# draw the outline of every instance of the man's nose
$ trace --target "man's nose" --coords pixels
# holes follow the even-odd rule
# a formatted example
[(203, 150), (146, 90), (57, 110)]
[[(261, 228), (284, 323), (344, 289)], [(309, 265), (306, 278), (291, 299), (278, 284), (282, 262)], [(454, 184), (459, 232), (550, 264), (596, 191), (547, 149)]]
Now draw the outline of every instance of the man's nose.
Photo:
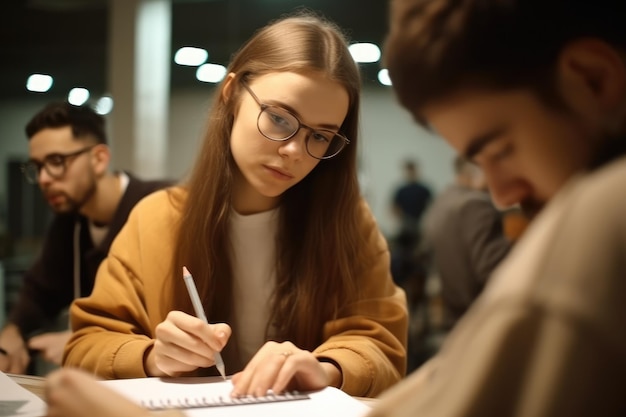
[(500, 209), (504, 209), (512, 207), (526, 200), (532, 196), (532, 189), (528, 183), (520, 179), (505, 178), (492, 175), (487, 175), (487, 184), (494, 204)]
[(54, 179), (47, 171), (43, 166), (42, 167), (38, 167), (37, 174), (37, 182), (43, 189), (44, 185), (50, 184)]

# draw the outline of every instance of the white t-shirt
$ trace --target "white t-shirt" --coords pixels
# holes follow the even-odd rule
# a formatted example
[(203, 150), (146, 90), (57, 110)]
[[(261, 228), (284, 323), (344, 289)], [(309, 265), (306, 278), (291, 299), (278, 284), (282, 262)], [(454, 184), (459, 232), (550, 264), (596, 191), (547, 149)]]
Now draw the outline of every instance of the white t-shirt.
[(247, 363), (265, 342), (265, 331), (270, 314), (269, 300), (275, 288), (276, 274), (275, 268), (276, 256), (276, 238), (279, 209), (273, 209), (268, 211), (251, 215), (242, 215), (233, 211), (231, 215), (230, 228), (230, 234), (232, 242), (231, 255), (233, 271), (233, 302), (234, 322), (233, 333), (237, 335), (240, 357), (243, 364)]

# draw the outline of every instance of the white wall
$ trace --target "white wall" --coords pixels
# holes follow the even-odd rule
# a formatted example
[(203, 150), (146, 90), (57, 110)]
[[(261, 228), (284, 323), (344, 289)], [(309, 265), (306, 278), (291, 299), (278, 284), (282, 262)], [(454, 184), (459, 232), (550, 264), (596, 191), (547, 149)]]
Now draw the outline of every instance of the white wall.
[(393, 233), (394, 227), (389, 207), (393, 191), (403, 180), (402, 163), (408, 159), (414, 159), (419, 163), (422, 179), (436, 193), (453, 180), (452, 165), (453, 152), (443, 140), (418, 127), (409, 113), (399, 106), (391, 88), (371, 88), (364, 91), (362, 106), (362, 140), (361, 155), (363, 182), (363, 189), (382, 230), (387, 234)]
[[(420, 164), (423, 180), (437, 192), (452, 180), (451, 160), (453, 153), (443, 141), (418, 128), (408, 113), (398, 105), (391, 89), (378, 87), (366, 87), (363, 93), (361, 133), (361, 173), (363, 190), (384, 233), (392, 233), (394, 225), (388, 209), (392, 191), (402, 180), (401, 163), (408, 158), (416, 159)], [(184, 176), (193, 164), (205, 123), (205, 117), (211, 102), (212, 89), (203, 87), (196, 90), (175, 91), (171, 95), (169, 129), (169, 145), (166, 177), (177, 178)], [(27, 159), (27, 143), (24, 132), (24, 127), (30, 117), (46, 103), (45, 96), (40, 96), (32, 100), (24, 101), (0, 101), (0, 228), (2, 218), (6, 219), (7, 189), (6, 161), (11, 157)], [(115, 168), (115, 156), (113, 162)]]

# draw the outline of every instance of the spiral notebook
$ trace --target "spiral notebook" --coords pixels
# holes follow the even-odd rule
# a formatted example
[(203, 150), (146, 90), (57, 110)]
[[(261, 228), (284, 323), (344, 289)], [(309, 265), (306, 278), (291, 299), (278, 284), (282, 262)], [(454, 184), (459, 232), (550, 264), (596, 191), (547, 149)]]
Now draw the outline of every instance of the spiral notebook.
[(370, 409), (367, 405), (335, 388), (329, 387), (319, 391), (303, 393), (270, 394), (260, 397), (231, 398), (232, 385), (231, 381), (213, 377), (191, 377), (187, 378), (147, 378), (112, 380), (101, 382), (122, 394), (145, 408), (157, 410), (174, 408), (183, 410), (188, 417), (196, 416), (229, 417), (270, 415), (274, 417), (289, 416), (360, 417), (365, 416)]

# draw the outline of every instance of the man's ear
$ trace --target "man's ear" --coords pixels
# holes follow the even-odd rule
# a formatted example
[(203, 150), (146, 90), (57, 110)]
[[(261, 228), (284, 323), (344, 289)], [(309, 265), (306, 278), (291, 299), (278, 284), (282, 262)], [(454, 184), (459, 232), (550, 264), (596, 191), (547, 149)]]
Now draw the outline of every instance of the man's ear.
[(222, 99), (226, 102), (229, 100), (232, 94), (234, 89), (233, 85), (234, 81), (236, 78), (236, 74), (232, 72), (226, 75), (224, 82), (223, 80), (222, 95)]
[(93, 147), (92, 154), (92, 163), (95, 171), (98, 176), (102, 176), (107, 172), (109, 165), (111, 157), (110, 149), (107, 145), (103, 144), (99, 144)]
[(626, 97), (626, 66), (624, 58), (617, 49), (602, 40), (588, 38), (572, 42), (563, 49), (559, 57), (557, 70), (562, 93), (568, 101), (574, 100), (573, 105), (593, 106), (600, 111), (609, 112), (622, 105)]

